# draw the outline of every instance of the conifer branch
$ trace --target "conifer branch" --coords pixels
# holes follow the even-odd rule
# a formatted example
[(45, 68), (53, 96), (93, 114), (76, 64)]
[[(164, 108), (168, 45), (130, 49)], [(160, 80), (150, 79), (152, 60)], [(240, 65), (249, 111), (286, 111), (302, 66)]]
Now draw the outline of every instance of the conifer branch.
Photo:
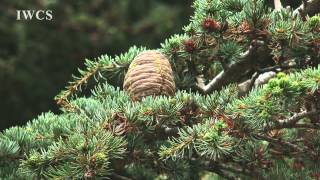
[[(104, 56), (96, 61), (87, 61), (86, 70), (80, 70), (80, 77), (75, 77), (69, 87), (56, 98), (65, 109), (78, 110), (77, 113), (64, 112), (58, 115), (47, 113), (32, 121), (22, 128), (13, 127), (0, 134), (0, 162), (11, 160), (18, 166), (11, 167), (15, 172), (18, 168), (30, 174), (30, 178), (41, 179), (77, 178), (85, 176), (91, 178), (105, 177), (114, 179), (129, 180), (134, 178), (147, 179), (161, 178), (159, 172), (170, 179), (200, 179), (200, 173), (208, 170), (228, 179), (236, 179), (238, 175), (250, 178), (272, 179), (274, 169), (284, 177), (296, 177), (300, 174), (282, 168), (279, 159), (287, 159), (290, 167), (297, 158), (306, 157), (305, 168), (309, 173), (310, 166), (314, 166), (319, 155), (318, 150), (320, 129), (318, 121), (304, 121), (303, 119), (319, 113), (319, 107), (310, 108), (315, 111), (298, 113), (286, 119), (271, 121), (274, 117), (286, 117), (292, 111), (309, 107), (301, 96), (313, 93), (311, 98), (319, 98), (320, 66), (288, 74), (284, 73), (287, 65), (295, 64), (296, 68), (309, 67), (308, 63), (304, 62), (306, 56), (312, 56), (318, 44), (306, 46), (306, 42), (315, 35), (309, 31), (309, 22), (293, 17), (290, 11), (284, 11), (268, 14), (261, 0), (238, 0), (218, 1), (196, 0), (194, 4), (196, 11), (191, 20), (191, 25), (185, 28), (186, 34), (168, 39), (162, 46), (161, 52), (167, 55), (177, 76), (178, 90), (173, 96), (144, 97), (141, 101), (133, 102), (127, 92), (121, 90), (123, 76), (132, 60), (145, 49), (134, 48), (124, 55), (113, 57)], [(102, 84), (98, 84), (88, 97), (70, 98), (94, 77), (108, 81)], [(228, 85), (249, 78), (254, 88), (246, 96), (239, 98), (236, 85)], [(281, 47), (295, 37), (289, 29), (293, 27), (298, 40), (296, 46)], [(196, 78), (198, 88), (206, 95), (186, 91), (193, 86)], [(274, 71), (260, 81), (267, 85), (256, 88), (261, 73)], [(208, 42), (200, 43), (198, 37), (207, 36)], [(228, 66), (221, 67), (223, 59)], [(312, 67), (316, 66), (319, 62), (313, 62)], [(278, 128), (284, 131), (270, 131)], [(4, 173), (0, 170), (1, 178)], [(276, 78), (268, 80), (271, 76)], [(312, 103), (320, 100), (314, 99)]]
[(200, 77), (196, 80), (198, 81), (196, 85), (199, 90), (200, 91), (205, 94), (208, 94), (215, 90), (219, 90), (220, 89), (224, 86), (232, 82), (236, 81), (240, 78), (242, 74), (253, 67), (255, 63), (254, 60), (260, 58), (265, 60), (266, 58), (265, 53), (266, 55), (268, 51), (269, 50), (264, 47), (260, 47), (265, 44), (264, 43), (263, 41), (256, 41), (258, 42), (253, 42), (253, 43), (246, 52), (242, 54), (240, 58), (241, 60), (230, 65), (230, 67), (226, 70), (221, 71), (219, 74), (206, 85), (204, 85), (203, 80), (202, 81)]
[[(213, 172), (226, 179), (231, 180), (236, 180), (236, 177), (233, 176), (229, 174), (224, 171), (223, 170), (221, 166), (216, 163), (212, 164), (214, 163), (210, 163), (209, 166), (207, 166), (204, 168), (208, 171)], [(229, 170), (231, 169), (226, 169)]]
[(275, 129), (290, 128), (295, 128), (312, 127), (316, 128), (318, 127), (314, 125), (310, 126), (306, 124), (297, 124), (299, 121), (300, 120), (307, 117), (315, 115), (320, 114), (320, 111), (305, 111), (294, 115), (291, 117), (290, 118), (277, 121), (277, 125), (274, 127), (268, 129), (268, 131), (271, 130)]
[[(74, 77), (74, 81), (70, 83), (71, 84), (65, 88), (67, 89), (63, 91), (55, 97), (57, 104), (67, 109), (73, 109), (69, 101), (69, 97), (75, 94), (76, 92), (81, 91), (81, 87), (87, 84), (93, 77), (98, 78), (103, 78), (109, 80), (117, 76), (121, 76), (121, 73), (124, 73), (128, 67), (130, 63), (137, 54), (145, 50), (145, 47), (137, 48), (136, 46), (132, 46), (127, 53), (112, 58), (106, 55), (98, 58), (98, 63), (87, 59), (85, 64), (88, 68), (85, 70), (79, 70), (80, 73), (80, 77)], [(103, 73), (107, 74), (104, 76), (101, 74)]]
[(258, 139), (262, 139), (267, 141), (275, 145), (279, 145), (290, 148), (291, 149), (301, 154), (310, 153), (312, 156), (317, 157), (317, 153), (310, 149), (306, 147), (302, 148), (297, 145), (287, 141), (285, 141), (281, 139), (277, 139), (269, 137), (268, 136), (255, 134), (254, 136), (258, 138)]
[(296, 124), (295, 123), (294, 128), (298, 128), (313, 129), (320, 129), (320, 125), (314, 124)]
[[(226, 161), (225, 164), (219, 163), (212, 161), (202, 161), (201, 164), (205, 169), (209, 171), (216, 172), (217, 169), (230, 172), (237, 174), (242, 174), (249, 177), (252, 177), (252, 173), (254, 172), (249, 172), (249, 171), (243, 168), (236, 167), (231, 165), (226, 165), (227, 163)], [(194, 158), (193, 161), (197, 161), (198, 160)]]
[(320, 113), (320, 111), (306, 111), (296, 114), (289, 118), (284, 120), (279, 120), (280, 126), (288, 126), (296, 124), (297, 122), (303, 118), (310, 116), (315, 115)]
[(303, 1), (303, 3), (297, 8), (293, 11), (294, 16), (295, 15), (300, 14), (303, 16), (307, 15), (311, 16), (316, 14), (320, 12), (320, 0), (308, 0), (307, 2)]
[(101, 65), (99, 65), (94, 68), (88, 71), (79, 79), (73, 82), (68, 86), (67, 85), (66, 90), (62, 91), (60, 95), (58, 95), (55, 99), (57, 102), (57, 104), (67, 109), (70, 109), (70, 104), (68, 100), (68, 98), (78, 90), (80, 86), (82, 86), (88, 82), (90, 78), (91, 78), (101, 69)]

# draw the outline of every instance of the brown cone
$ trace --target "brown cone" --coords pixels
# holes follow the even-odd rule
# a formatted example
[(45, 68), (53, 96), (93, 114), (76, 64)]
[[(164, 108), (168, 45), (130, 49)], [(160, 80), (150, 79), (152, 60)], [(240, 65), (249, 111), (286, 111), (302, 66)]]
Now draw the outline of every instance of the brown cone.
[(159, 52), (155, 50), (148, 50), (150, 51), (145, 51), (137, 55), (130, 65), (127, 73), (125, 77), (123, 86), (124, 90), (128, 92), (133, 101), (139, 101), (144, 97), (152, 95), (156, 96), (159, 95), (165, 95), (170, 96), (175, 94), (175, 84), (172, 69), (170, 64), (168, 60), (164, 55)]

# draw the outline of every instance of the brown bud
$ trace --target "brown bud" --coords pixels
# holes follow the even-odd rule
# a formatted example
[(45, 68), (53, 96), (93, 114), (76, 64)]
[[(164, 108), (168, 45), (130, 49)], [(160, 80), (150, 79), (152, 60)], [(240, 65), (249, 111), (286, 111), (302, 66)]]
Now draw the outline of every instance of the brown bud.
[(192, 39), (188, 39), (190, 40), (187, 40), (183, 42), (184, 48), (186, 52), (191, 53), (195, 52), (195, 51), (197, 48), (196, 44)]
[(209, 18), (208, 18), (204, 20), (202, 24), (203, 29), (204, 29), (210, 32), (216, 31), (220, 31), (221, 29), (221, 24), (217, 21), (213, 19)]

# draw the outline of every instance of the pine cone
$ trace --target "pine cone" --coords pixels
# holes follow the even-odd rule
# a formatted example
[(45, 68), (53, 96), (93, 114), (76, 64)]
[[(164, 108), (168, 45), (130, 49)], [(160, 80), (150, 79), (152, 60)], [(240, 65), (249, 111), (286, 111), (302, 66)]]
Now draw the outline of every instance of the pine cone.
[(134, 101), (140, 100), (144, 97), (152, 95), (165, 95), (169, 96), (174, 95), (175, 91), (175, 84), (172, 69), (170, 64), (168, 60), (164, 55), (159, 52), (155, 50), (148, 50), (150, 51), (145, 51), (137, 55), (130, 65), (127, 73), (124, 80), (124, 90), (126, 90)]

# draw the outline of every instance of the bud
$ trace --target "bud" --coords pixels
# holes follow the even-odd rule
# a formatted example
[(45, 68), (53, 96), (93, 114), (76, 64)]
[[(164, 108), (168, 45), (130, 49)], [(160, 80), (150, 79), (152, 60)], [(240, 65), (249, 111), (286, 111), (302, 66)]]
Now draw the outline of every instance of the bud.
[(185, 51), (189, 53), (193, 53), (197, 48), (197, 47), (194, 41), (190, 39), (183, 42), (183, 43)]
[(221, 29), (221, 24), (213, 19), (209, 18), (208, 18), (204, 20), (202, 24), (203, 29), (209, 32), (213, 32), (220, 31)]

